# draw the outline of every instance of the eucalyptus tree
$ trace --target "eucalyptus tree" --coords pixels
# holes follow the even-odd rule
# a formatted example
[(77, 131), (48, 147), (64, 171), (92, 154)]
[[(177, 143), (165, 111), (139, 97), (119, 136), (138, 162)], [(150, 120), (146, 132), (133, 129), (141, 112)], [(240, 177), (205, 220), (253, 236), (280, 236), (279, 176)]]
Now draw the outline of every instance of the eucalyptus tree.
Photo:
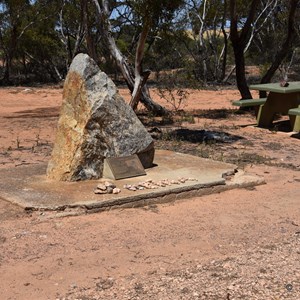
[(260, 2), (260, 0), (253, 0), (247, 3), (235, 0), (229, 0), (230, 24), (230, 38), (234, 52), (235, 61), (236, 69), (236, 74), (237, 86), (240, 92), (243, 99), (252, 98), (251, 94), (248, 87), (245, 75), (245, 61), (244, 52), (249, 40), (252, 27)]
[[(272, 26), (275, 30), (272, 32), (277, 34), (272, 35), (277, 44), (276, 47), (277, 51), (271, 51), (272, 57), (272, 61), (269, 68), (261, 79), (261, 83), (266, 83), (270, 82), (275, 73), (283, 61), (289, 53), (293, 53), (293, 44), (297, 37), (296, 17), (300, 16), (299, 9), (300, 11), (300, 0), (290, 0), (287, 6), (285, 1), (281, 1), (277, 8), (276, 14), (273, 15), (271, 27)], [(278, 32), (281, 26), (281, 34)], [(287, 78), (283, 78), (281, 79), (287, 80)]]
[(24, 66), (25, 72), (35, 75), (35, 77), (41, 81), (61, 81), (64, 77), (66, 73), (66, 69), (64, 63), (65, 54), (64, 49), (60, 41), (58, 33), (56, 29), (57, 27), (57, 17), (59, 11), (55, 2), (55, 1), (36, 0), (31, 8), (31, 13), (39, 16), (34, 20), (34, 24), (27, 29), (20, 40), (18, 50), (24, 59)]
[[(265, 27), (267, 23), (271, 20), (279, 5), (279, 0), (253, 0), (247, 3), (239, 0), (229, 0), (230, 31), (230, 39), (234, 52), (236, 75), (237, 85), (243, 100), (252, 97), (248, 87), (245, 74), (245, 54), (253, 43), (258, 35)], [(273, 51), (273, 49), (264, 48), (263, 51)]]
[[(175, 12), (179, 8), (183, 1), (179, 0), (170, 1), (166, 0), (127, 0), (121, 1), (97, 0), (93, 0), (99, 17), (99, 23), (104, 41), (122, 74), (132, 95), (130, 103), (135, 110), (140, 100), (144, 104), (146, 108), (155, 114), (162, 115), (167, 113), (166, 109), (153, 101), (150, 96), (146, 83), (151, 71), (143, 69), (143, 61), (147, 39), (151, 35), (156, 33), (159, 28), (171, 22)], [(116, 18), (121, 18), (126, 24), (130, 24), (135, 28), (136, 32), (134, 41), (135, 45), (133, 53), (126, 54), (121, 52), (117, 45), (112, 24)], [(130, 57), (134, 57), (133, 61), (131, 61)]]
[(101, 35), (96, 25), (96, 19), (95, 8), (91, 0), (56, 0), (58, 9), (59, 10), (57, 22), (57, 30), (60, 37), (61, 41), (65, 48), (67, 54), (66, 65), (68, 67), (74, 56), (80, 52), (87, 52), (94, 60), (98, 62), (97, 43), (99, 42)]
[[(299, 7), (299, 0), (253, 0), (247, 3), (237, 0), (229, 0), (230, 24), (230, 37), (234, 53), (236, 69), (236, 78), (238, 88), (243, 99), (252, 98), (247, 83), (245, 73), (245, 53), (250, 47), (260, 45), (261, 53), (256, 53), (256, 56), (260, 56), (265, 59), (264, 64), (270, 64), (269, 68), (260, 81), (263, 83), (269, 82), (283, 60), (291, 49), (292, 42), (296, 35), (295, 24), (295, 16)], [(279, 14), (281, 19), (280, 24), (279, 21)]]
[(195, 71), (196, 76), (205, 83), (208, 81), (221, 81), (225, 76), (225, 72), (227, 60), (228, 44), (228, 31), (226, 30), (227, 14), (227, 5), (226, 1), (218, 0), (188, 0), (186, 3), (186, 12), (184, 16), (188, 22), (186, 27), (191, 29), (191, 33), (195, 42), (194, 44), (195, 49), (189, 49), (190, 52), (195, 63), (196, 70)]
[(16, 56), (18, 44), (20, 39), (28, 27), (30, 27), (33, 23), (33, 21), (27, 21), (27, 18), (30, 14), (30, 10), (31, 6), (30, 1), (26, 0), (9, 0), (5, 1), (0, 1), (0, 44), (3, 55), (4, 67), (4, 74), (1, 80), (2, 83), (10, 83), (10, 75), (12, 66), (12, 62), (15, 56)]
[[(51, 65), (52, 61), (50, 57), (55, 57), (57, 50), (56, 43), (60, 42), (56, 39), (55, 28), (55, 17), (56, 13), (52, 5), (53, 1), (47, 0), (37, 0), (33, 1), (27, 0), (10, 0), (0, 2), (0, 43), (2, 59), (4, 66), (3, 77), (1, 80), (1, 84), (7, 84), (11, 82), (12, 71), (18, 67), (23, 66), (22, 73), (26, 73), (30, 66), (36, 70), (38, 65), (41, 70), (40, 74), (44, 74), (47, 69), (51, 74), (55, 73), (59, 77), (59, 72), (55, 65)], [(48, 55), (46, 62), (40, 58)]]

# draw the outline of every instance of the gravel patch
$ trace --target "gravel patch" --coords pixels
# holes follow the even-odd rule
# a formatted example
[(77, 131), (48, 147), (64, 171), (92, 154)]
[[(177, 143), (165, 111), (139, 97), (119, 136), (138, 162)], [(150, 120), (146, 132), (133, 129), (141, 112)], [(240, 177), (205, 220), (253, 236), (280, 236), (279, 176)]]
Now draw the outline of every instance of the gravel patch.
[(294, 235), (287, 235), (281, 242), (272, 244), (268, 242), (255, 246), (246, 250), (242, 249), (234, 256), (229, 256), (219, 260), (213, 260), (205, 264), (190, 262), (182, 269), (159, 270), (147, 274), (116, 279), (111, 277), (95, 279), (95, 285), (87, 287), (71, 286), (67, 294), (58, 298), (60, 300), (69, 300), (130, 299), (138, 300), (151, 299), (173, 300), (178, 299), (232, 300), (245, 299), (277, 300), (285, 299), (296, 300), (300, 299), (300, 231), (295, 231)]

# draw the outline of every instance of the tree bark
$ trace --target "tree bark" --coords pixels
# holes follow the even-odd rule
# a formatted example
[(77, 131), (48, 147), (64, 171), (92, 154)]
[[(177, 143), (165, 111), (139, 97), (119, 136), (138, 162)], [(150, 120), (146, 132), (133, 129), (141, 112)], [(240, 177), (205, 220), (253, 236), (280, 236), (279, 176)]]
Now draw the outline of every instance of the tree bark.
[(91, 33), (91, 28), (89, 18), (88, 4), (88, 0), (81, 0), (81, 9), (82, 19), (85, 35), (87, 50), (89, 56), (93, 58), (93, 60), (98, 61), (97, 56), (95, 44)]
[[(116, 63), (120, 70), (131, 93), (133, 93), (135, 89), (135, 80), (136, 80), (133, 68), (131, 67), (126, 58), (121, 52), (117, 46), (115, 40), (113, 36), (110, 22), (108, 18), (108, 5), (107, 1), (103, 0), (99, 1), (97, 0), (93, 0), (100, 18), (100, 22), (102, 26), (102, 32), (103, 36), (106, 41), (109, 50), (111, 55), (115, 59)], [(140, 93), (140, 100), (143, 105), (150, 111), (157, 115), (167, 115), (168, 111), (163, 107), (151, 99), (146, 83), (142, 79), (137, 86), (136, 92)], [(139, 81), (139, 78), (136, 79)], [(140, 68), (140, 66), (137, 67)]]
[(18, 38), (17, 29), (18, 28), (14, 25), (11, 31), (11, 35), (9, 37), (9, 43), (7, 48), (5, 50), (4, 46), (3, 48), (5, 51), (5, 69), (3, 77), (1, 80), (1, 83), (5, 85), (10, 84), (11, 84), (10, 75), (11, 77), (12, 62), (16, 51)]
[(144, 54), (144, 49), (146, 40), (149, 30), (149, 25), (145, 24), (141, 33), (138, 41), (135, 58), (135, 74), (134, 87), (130, 104), (135, 111), (136, 109), (141, 97), (142, 88), (148, 78), (150, 74), (150, 72), (143, 74), (142, 65), (142, 61)]
[(222, 59), (222, 62), (221, 75), (219, 78), (220, 81), (222, 81), (225, 79), (226, 73), (227, 59), (228, 49), (228, 45), (227, 34), (225, 29), (226, 21), (227, 3), (227, 2), (228, 1), (224, 0), (224, 11), (221, 28), (223, 34), (224, 40), (223, 61)]
[(245, 69), (244, 50), (246, 46), (249, 39), (249, 34), (251, 30), (251, 25), (253, 21), (255, 15), (255, 11), (260, 1), (258, 0), (252, 0), (246, 21), (242, 29), (238, 32), (238, 17), (236, 7), (237, 5), (236, 0), (230, 0), (230, 19), (231, 23), (230, 26), (230, 37), (234, 52), (235, 61), (236, 67), (236, 74), (237, 86), (243, 99), (251, 99), (252, 97), (249, 89), (247, 83), (245, 73)]
[(234, 54), (236, 62), (236, 78), (237, 86), (240, 92), (242, 99), (252, 99), (252, 95), (251, 94), (246, 80), (245, 71), (244, 48), (240, 47), (234, 47)]
[[(299, 2), (299, 0), (290, 0), (290, 5), (288, 21), (287, 30), (287, 35), (275, 57), (274, 61), (261, 80), (261, 83), (269, 83), (282, 62), (283, 60), (287, 55), (290, 49), (290, 47), (293, 42), (296, 35), (295, 24), (295, 17), (297, 6)], [(260, 97), (264, 97), (266, 94), (266, 92), (260, 92)]]

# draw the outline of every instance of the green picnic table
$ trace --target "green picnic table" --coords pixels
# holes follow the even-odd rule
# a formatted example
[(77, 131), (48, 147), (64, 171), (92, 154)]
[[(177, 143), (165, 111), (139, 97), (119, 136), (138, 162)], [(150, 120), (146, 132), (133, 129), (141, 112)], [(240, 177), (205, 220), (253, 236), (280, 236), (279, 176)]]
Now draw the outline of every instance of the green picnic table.
[(294, 131), (300, 131), (300, 82), (290, 82), (288, 86), (284, 87), (279, 84), (281, 83), (272, 83), (251, 85), (249, 89), (255, 90), (264, 91), (268, 92), (267, 98), (265, 103), (261, 105), (259, 113), (257, 117), (257, 122), (259, 127), (265, 127), (267, 128), (271, 126), (274, 118), (275, 114), (278, 113), (285, 115), (289, 115), (291, 125)]

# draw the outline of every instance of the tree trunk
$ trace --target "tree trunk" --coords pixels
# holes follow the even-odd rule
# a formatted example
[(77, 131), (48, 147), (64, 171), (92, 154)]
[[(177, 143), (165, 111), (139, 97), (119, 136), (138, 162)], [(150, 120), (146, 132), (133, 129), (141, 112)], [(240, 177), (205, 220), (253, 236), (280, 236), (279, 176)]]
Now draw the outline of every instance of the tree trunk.
[[(135, 79), (132, 68), (129, 64), (127, 60), (121, 53), (115, 44), (114, 39), (109, 37), (109, 45), (110, 51), (122, 73), (122, 74), (131, 93), (134, 91)], [(140, 100), (143, 105), (150, 111), (157, 115), (167, 115), (168, 111), (163, 107), (157, 103), (154, 102), (151, 98), (146, 84), (142, 82), (140, 85), (141, 90), (140, 91)], [(138, 101), (135, 105), (137, 106)]]
[(5, 50), (5, 68), (4, 75), (1, 81), (3, 85), (10, 84), (11, 84), (11, 80), (10, 80), (12, 65), (13, 59), (16, 51), (17, 45), (17, 28), (14, 26), (12, 29), (11, 34), (9, 37), (9, 44), (7, 48)]
[[(103, 0), (99, 3), (98, 0), (93, 0), (100, 18), (100, 22), (102, 26), (102, 32), (103, 36), (106, 41), (110, 53), (114, 59), (122, 74), (131, 93), (133, 93), (135, 89), (135, 77), (133, 68), (131, 67), (126, 58), (121, 52), (117, 46), (115, 40), (113, 36), (110, 22), (108, 18), (108, 5), (107, 1)], [(167, 115), (168, 111), (163, 107), (151, 99), (146, 83), (142, 79), (137, 87), (136, 91), (140, 94), (140, 100), (143, 105), (150, 111), (157, 115)]]
[(228, 50), (228, 45), (227, 34), (225, 29), (226, 21), (227, 3), (227, 2), (228, 1), (224, 0), (224, 13), (222, 21), (221, 29), (223, 34), (224, 40), (223, 61), (222, 59), (222, 62), (221, 75), (219, 78), (219, 79), (221, 82), (225, 79), (226, 73), (227, 60)]
[(130, 103), (131, 106), (135, 111), (136, 109), (141, 97), (141, 93), (143, 85), (145, 84), (150, 74), (150, 72), (147, 73), (149, 74), (143, 74), (142, 65), (142, 61), (144, 54), (144, 50), (145, 44), (149, 29), (149, 25), (145, 24), (141, 33), (138, 41), (135, 58), (135, 73), (134, 88), (132, 93), (132, 97)]
[(5, 69), (3, 77), (1, 80), (1, 84), (3, 85), (7, 85), (11, 84), (10, 78), (11, 62), (9, 57), (8, 56), (5, 60)]
[[(287, 29), (287, 34), (285, 39), (276, 55), (274, 60), (272, 64), (265, 74), (261, 79), (261, 83), (269, 83), (282, 62), (287, 55), (290, 49), (290, 47), (293, 42), (296, 35), (295, 24), (295, 15), (297, 7), (299, 0), (291, 0), (290, 3), (289, 15)], [(267, 92), (260, 92), (260, 97), (265, 97), (266, 93)]]
[(234, 52), (235, 61), (236, 67), (236, 75), (237, 85), (241, 95), (242, 99), (251, 99), (252, 97), (246, 81), (245, 70), (244, 49), (246, 48), (249, 37), (250, 32), (252, 23), (255, 15), (255, 11), (259, 3), (259, 0), (252, 0), (248, 14), (247, 18), (242, 29), (240, 31), (238, 28), (238, 18), (236, 6), (237, 6), (237, 0), (230, 0), (230, 22), (231, 20), (230, 29), (230, 37)]
[(252, 99), (252, 96), (249, 89), (246, 78), (245, 73), (245, 66), (244, 53), (244, 49), (238, 45), (237, 44), (234, 48), (234, 53), (236, 64), (236, 78), (237, 86), (240, 92), (242, 99)]
[(93, 58), (96, 62), (98, 61), (95, 44), (91, 33), (91, 29), (90, 22), (88, 17), (89, 15), (88, 4), (88, 0), (81, 0), (81, 7), (82, 11), (81, 12), (82, 16), (81, 16), (83, 24), (83, 26), (85, 34), (86, 43), (88, 55)]

